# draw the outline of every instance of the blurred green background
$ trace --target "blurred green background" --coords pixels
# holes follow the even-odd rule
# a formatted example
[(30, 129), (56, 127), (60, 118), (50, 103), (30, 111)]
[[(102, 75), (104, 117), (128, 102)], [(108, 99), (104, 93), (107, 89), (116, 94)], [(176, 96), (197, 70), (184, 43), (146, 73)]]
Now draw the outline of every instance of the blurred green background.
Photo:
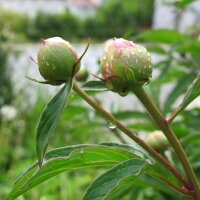
[[(26, 73), (23, 74), (23, 84), (17, 84), (22, 80), (14, 78), (17, 69), (13, 70), (16, 62), (29, 44), (38, 46), (39, 38), (46, 38), (59, 36), (75, 44), (83, 43), (90, 36), (93, 44), (102, 46), (105, 40), (114, 37), (121, 37), (141, 43), (146, 46), (151, 53), (153, 59), (155, 71), (151, 83), (145, 87), (163, 113), (167, 115), (171, 113), (199, 71), (200, 67), (200, 25), (194, 21), (194, 25), (180, 30), (180, 25), (183, 21), (182, 16), (190, 7), (193, 1), (159, 1), (173, 11), (175, 22), (175, 29), (152, 29), (156, 10), (156, 1), (150, 0), (141, 1), (137, 0), (110, 0), (101, 2), (98, 6), (90, 5), (93, 9), (94, 14), (83, 16), (66, 9), (61, 12), (55, 13), (40, 11), (33, 16), (1, 7), (0, 1), (0, 121), (0, 199), (4, 199), (11, 189), (14, 182), (36, 159), (35, 144), (36, 129), (42, 110), (58, 88), (48, 89), (52, 86), (40, 86), (25, 80)], [(84, 103), (77, 95), (72, 93), (69, 101), (69, 105), (62, 115), (56, 135), (50, 144), (49, 149), (64, 146), (85, 143), (117, 142), (124, 143), (132, 143), (116, 129), (108, 126), (109, 122), (104, 120), (91, 108)], [(101, 174), (102, 170), (92, 169), (86, 169), (59, 175), (33, 189), (17, 199), (66, 200), (81, 199), (87, 187), (95, 177)], [(180, 115), (172, 126), (184, 147), (195, 170), (199, 175), (200, 155), (199, 147), (200, 143), (200, 129), (199, 124), (200, 116), (199, 99), (192, 106)], [(138, 110), (134, 103), (135, 99), (133, 95), (128, 96), (125, 104), (131, 106), (121, 106), (117, 95), (112, 96), (110, 104), (106, 104), (107, 93), (100, 94), (95, 93), (91, 94), (119, 119), (145, 139), (149, 135), (156, 129), (142, 109)], [(144, 181), (148, 177), (142, 177), (130, 187), (126, 187), (123, 191), (116, 195), (116, 199), (130, 200), (167, 199), (182, 199), (171, 190), (154, 180)], [(176, 160), (170, 147), (166, 147), (161, 153), (177, 166), (180, 167)], [(98, 64), (99, 57), (94, 61)], [(27, 63), (26, 59), (20, 62)], [(169, 16), (161, 16), (165, 19)]]

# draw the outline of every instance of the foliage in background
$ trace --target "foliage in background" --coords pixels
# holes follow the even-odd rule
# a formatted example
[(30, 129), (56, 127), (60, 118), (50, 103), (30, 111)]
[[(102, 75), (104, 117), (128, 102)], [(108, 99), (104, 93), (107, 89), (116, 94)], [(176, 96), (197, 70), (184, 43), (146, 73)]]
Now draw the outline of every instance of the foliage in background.
[(0, 44), (0, 108), (5, 104), (11, 104), (13, 98), (12, 85), (10, 78), (10, 72), (7, 65), (7, 58), (9, 53), (9, 49), (5, 44), (1, 43)]
[(13, 42), (21, 42), (26, 41), (28, 37), (28, 33), (31, 27), (31, 22), (28, 16), (24, 14), (12, 12), (8, 10), (2, 10), (1, 8), (0, 13), (0, 41), (3, 42), (8, 42), (6, 41)]
[[(38, 90), (38, 97), (34, 105), (28, 103), (25, 108), (22, 101), (29, 98), (22, 90), (18, 96), (13, 103), (18, 113), (12, 121), (7, 121), (6, 119), (2, 119), (0, 134), (0, 143), (2, 155), (0, 161), (0, 166), (1, 170), (0, 177), (0, 185), (2, 189), (0, 191), (0, 199), (4, 199), (12, 186), (12, 184), (23, 170), (25, 166), (29, 166), (35, 159), (36, 154), (35, 151), (35, 132), (40, 114), (46, 103), (48, 94), (46, 92)], [(57, 131), (63, 134), (57, 136), (49, 148), (51, 149), (60, 146), (66, 146), (66, 144), (74, 145), (78, 142), (79, 143), (98, 143), (110, 140), (111, 134), (105, 121), (95, 114), (93, 110), (81, 104), (80, 99), (75, 95), (70, 98), (70, 102), (68, 108), (64, 110)], [(55, 178), (51, 181), (51, 187), (47, 187), (50, 183), (46, 183), (41, 187), (39, 187), (28, 193), (23, 197), (30, 199), (34, 198), (39, 199), (43, 194), (45, 197), (52, 196), (51, 199), (73, 199), (74, 195), (73, 191), (77, 191), (77, 196), (82, 196), (87, 186), (91, 181), (97, 172), (91, 169), (89, 174), (84, 171), (76, 172), (72, 172), (68, 174), (59, 176)], [(67, 188), (71, 188), (66, 194), (65, 184)], [(104, 135), (101, 134), (107, 131), (109, 132)], [(48, 188), (43, 191), (43, 187)], [(60, 193), (56, 193), (59, 189)], [(78, 121), (79, 126), (76, 125)], [(15, 166), (19, 166), (16, 169)], [(63, 184), (59, 183), (63, 182)]]
[(99, 9), (96, 14), (95, 17), (91, 17), (85, 20), (85, 30), (87, 34), (86, 36), (91, 36), (92, 38), (105, 39), (112, 38), (113, 36), (118, 37), (123, 37), (125, 34), (125, 37), (130, 37), (130, 35), (134, 35), (145, 29), (150, 28), (152, 20), (153, 8), (153, 0), (145, 1), (142, 5), (139, 0), (131, 1), (133, 0), (124, 1), (122, 5), (121, 0), (113, 1), (106, 4)]
[(38, 41), (38, 38), (47, 38), (57, 36), (64, 38), (71, 41), (74, 40), (80, 40), (83, 38), (91, 37), (99, 41), (115, 36), (118, 37), (123, 37), (126, 32), (126, 38), (134, 34), (134, 35), (138, 33), (142, 30), (149, 28), (151, 25), (153, 10), (153, 0), (146, 1), (142, 5), (139, 0), (131, 1), (133, 0), (124, 1), (123, 3), (119, 0), (115, 1), (111, 1), (102, 5), (98, 10), (97, 8), (96, 15), (83, 19), (67, 10), (65, 12), (57, 14), (50, 14), (42, 12), (39, 12), (33, 20), (24, 14), (22, 14), (6, 11), (0, 11), (0, 27), (2, 40), (7, 40), (7, 37), (17, 42), (30, 41)]

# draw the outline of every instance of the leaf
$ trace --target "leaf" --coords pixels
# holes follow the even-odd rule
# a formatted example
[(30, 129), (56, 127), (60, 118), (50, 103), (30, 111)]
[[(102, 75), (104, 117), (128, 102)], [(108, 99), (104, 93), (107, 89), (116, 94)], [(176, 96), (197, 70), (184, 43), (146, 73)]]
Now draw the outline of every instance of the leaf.
[(183, 146), (188, 156), (188, 158), (194, 168), (196, 168), (193, 166), (199, 165), (200, 161), (200, 153), (197, 149), (199, 148), (200, 142), (200, 134), (198, 133), (196, 134), (187, 134), (187, 136), (183, 137), (181, 141), (181, 143)]
[(183, 9), (191, 3), (195, 2), (193, 1), (195, 0), (183, 0), (179, 1), (176, 1), (174, 2), (176, 7), (182, 9)]
[(157, 54), (161, 54), (162, 55), (167, 53), (165, 49), (160, 45), (153, 43), (147, 43), (149, 44), (145, 44), (145, 46), (149, 52), (152, 52)]
[(104, 145), (76, 145), (74, 146), (65, 147), (56, 149), (49, 152), (45, 155), (45, 161), (40, 169), (37, 163), (34, 164), (18, 179), (8, 197), (9, 200), (14, 199), (37, 185), (53, 177), (62, 172), (81, 168), (92, 167), (102, 167), (111, 166), (139, 156), (133, 154), (133, 153), (124, 149), (117, 147), (111, 147)]
[(190, 134), (186, 136), (181, 139), (181, 146), (182, 144), (185, 150), (189, 145), (189, 149), (193, 144), (193, 143), (199, 141), (200, 144), (200, 135), (198, 134)]
[(72, 85), (72, 80), (69, 80), (64, 86), (58, 93), (47, 105), (47, 106), (43, 112), (38, 126), (37, 131), (36, 143), (37, 153), (39, 164), (41, 167), (43, 158), (49, 142), (50, 140), (53, 136), (55, 132), (56, 127), (63, 109), (65, 105), (71, 89)]
[(90, 81), (85, 83), (80, 87), (84, 90), (86, 91), (90, 91), (99, 92), (105, 91), (109, 90), (107, 89), (102, 81)]
[(167, 43), (171, 44), (172, 43), (176, 43), (187, 40), (188, 38), (187, 36), (182, 34), (178, 32), (173, 30), (161, 29), (159, 30), (151, 30), (143, 32), (136, 38), (141, 41), (155, 42), (162, 43)]
[(196, 98), (200, 95), (200, 73), (199, 73), (196, 78), (193, 82), (192, 84), (187, 91), (184, 98), (182, 102), (178, 108), (169, 118), (170, 122), (171, 121), (182, 111)]
[[(146, 188), (153, 188), (154, 190), (163, 194), (167, 194), (169, 195), (176, 196), (174, 195), (180, 196), (180, 194), (175, 192), (172, 188), (171, 191), (166, 185), (158, 180), (154, 179), (149, 176), (142, 175), (144, 176), (140, 176), (136, 181), (135, 178), (136, 177), (130, 176), (121, 180), (117, 186), (107, 195), (106, 199), (113, 200), (123, 199), (119, 197), (122, 197), (121, 194), (123, 195), (124, 191), (125, 193), (126, 194), (131, 191), (134, 193), (133, 197), (136, 197), (136, 191), (140, 190), (145, 191)], [(160, 199), (159, 197), (158, 199)]]
[(200, 48), (200, 42), (198, 40), (194, 39), (190, 39), (188, 38), (187, 40), (180, 44), (176, 47), (176, 50), (181, 53), (189, 53), (195, 56), (199, 56)]
[(133, 154), (138, 156), (142, 158), (152, 162), (153, 164), (154, 160), (143, 148), (138, 145), (138, 144), (133, 141), (131, 144), (130, 146), (130, 144), (126, 144), (112, 143), (102, 143), (101, 145), (109, 146), (112, 147), (116, 147), (124, 149), (133, 153)]
[(143, 112), (135, 111), (122, 111), (120, 112), (112, 113), (115, 117), (116, 118), (119, 120), (124, 120), (132, 118), (139, 119), (147, 119), (147, 115)]
[(128, 187), (133, 186), (133, 185), (136, 181), (135, 182), (135, 177), (133, 176), (128, 176), (128, 177), (121, 180), (116, 187), (112, 189), (106, 197), (106, 199), (110, 199), (109, 200), (114, 198), (117, 199), (121, 199), (118, 197), (116, 197), (118, 193), (123, 192), (124, 189), (125, 191)]
[(192, 73), (190, 74), (188, 74), (184, 76), (179, 79), (174, 87), (169, 94), (165, 101), (164, 107), (163, 110), (164, 108), (164, 113), (168, 112), (172, 106), (173, 104), (179, 96), (187, 90), (187, 87), (189, 84), (194, 78), (194, 74)]
[(147, 163), (143, 160), (138, 158), (134, 158), (123, 162), (115, 166), (111, 169), (97, 178), (90, 186), (86, 192), (84, 196), (83, 200), (100, 200), (105, 199), (108, 194), (118, 185), (120, 181), (127, 177), (131, 176), (136, 178), (142, 171), (142, 170)]
[[(158, 164), (151, 164), (140, 158), (135, 158), (128, 160), (121, 163), (115, 166), (111, 169), (97, 178), (90, 186), (86, 192), (84, 196), (83, 200), (95, 200), (110, 199), (114, 193), (114, 191), (116, 191), (121, 188), (125, 187), (132, 182), (136, 178), (143, 173), (150, 175), (161, 180), (169, 179), (170, 175), (168, 171)], [(117, 187), (121, 187), (119, 188), (117, 190)], [(175, 182), (176, 182), (176, 178), (175, 181), (173, 180)], [(164, 174), (165, 178), (163, 176)]]
[(192, 64), (195, 68), (200, 69), (200, 64), (199, 66), (200, 60), (199, 54), (197, 55), (192, 55), (191, 58)]

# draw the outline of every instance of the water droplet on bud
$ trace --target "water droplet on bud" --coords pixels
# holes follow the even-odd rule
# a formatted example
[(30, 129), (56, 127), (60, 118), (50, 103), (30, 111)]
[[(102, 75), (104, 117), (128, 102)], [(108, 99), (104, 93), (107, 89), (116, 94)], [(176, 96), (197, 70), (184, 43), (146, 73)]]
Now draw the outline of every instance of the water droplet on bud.
[(116, 127), (116, 125), (115, 125), (110, 122), (109, 121), (108, 128), (113, 129), (117, 128)]
[(149, 79), (148, 81), (143, 85), (148, 85), (149, 83)]

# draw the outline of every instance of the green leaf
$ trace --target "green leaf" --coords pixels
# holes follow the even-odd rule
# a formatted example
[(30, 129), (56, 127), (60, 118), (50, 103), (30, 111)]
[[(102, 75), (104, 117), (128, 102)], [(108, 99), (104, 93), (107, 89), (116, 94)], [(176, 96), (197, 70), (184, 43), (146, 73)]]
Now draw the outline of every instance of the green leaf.
[(160, 45), (155, 43), (147, 43), (149, 44), (145, 44), (145, 46), (149, 52), (152, 52), (158, 54), (162, 54), (160, 55), (166, 54), (166, 50)]
[(96, 179), (90, 186), (86, 192), (86, 194), (84, 196), (83, 200), (100, 200), (105, 199), (108, 194), (118, 185), (120, 181), (129, 176), (132, 176), (136, 178), (142, 171), (144, 167), (147, 163), (143, 160), (138, 158), (134, 158), (123, 162), (115, 166), (111, 169)]
[(185, 149), (188, 148), (189, 145), (189, 149), (194, 143), (195, 142), (199, 142), (200, 144), (200, 135), (198, 134), (190, 134), (188, 135), (187, 135), (181, 139), (181, 143)]
[(151, 42), (166, 43), (176, 43), (187, 40), (188, 39), (187, 36), (182, 34), (178, 32), (173, 30), (162, 29), (158, 30), (151, 30), (143, 32), (136, 38), (139, 40)]
[(195, 68), (200, 69), (200, 64), (199, 66), (200, 60), (199, 54), (197, 55), (192, 55), (191, 58), (192, 64)]
[(128, 176), (128, 177), (123, 179), (118, 183), (117, 187), (113, 188), (106, 197), (106, 199), (110, 199), (109, 200), (114, 198), (115, 199), (120, 199), (118, 196), (118, 198), (116, 197), (118, 193), (123, 192), (124, 189), (125, 191), (128, 187), (133, 186), (133, 185), (136, 181), (135, 182), (135, 177), (133, 176)]
[(49, 142), (50, 140), (53, 136), (55, 132), (56, 127), (63, 109), (65, 105), (71, 89), (72, 85), (72, 80), (69, 80), (64, 86), (58, 93), (47, 105), (47, 106), (43, 112), (38, 126), (37, 131), (36, 143), (37, 153), (39, 164), (41, 167), (43, 158)]
[(195, 2), (193, 1), (195, 0), (178, 0), (180, 1), (175, 1), (174, 3), (177, 8), (183, 9), (191, 3)]
[(192, 73), (190, 74), (188, 74), (184, 76), (179, 79), (174, 87), (169, 94), (165, 101), (164, 108), (164, 113), (168, 112), (171, 108), (173, 104), (179, 96), (187, 90), (187, 87), (189, 84), (194, 78), (194, 74)]
[(14, 199), (37, 185), (65, 171), (73, 170), (81, 168), (92, 167), (101, 167), (112, 166), (122, 162), (129, 159), (139, 157), (128, 150), (117, 147), (111, 147), (104, 145), (75, 145), (77, 146), (72, 146), (60, 148), (51, 151), (46, 154), (44, 159), (45, 161), (40, 169), (36, 163), (32, 166), (18, 179), (13, 188), (7, 199)]
[(105, 91), (109, 90), (107, 89), (102, 81), (90, 81), (85, 83), (80, 87), (85, 91), (90, 91), (99, 92)]
[(190, 53), (190, 54), (195, 56), (199, 56), (200, 48), (200, 42), (198, 40), (194, 39), (188, 39), (190, 38), (186, 39), (183, 43), (179, 44), (176, 48), (177, 51), (181, 53)]
[(196, 78), (193, 82), (192, 84), (187, 91), (184, 98), (182, 102), (178, 108), (177, 111), (174, 112), (171, 116), (172, 120), (173, 119), (182, 111), (196, 98), (200, 95), (200, 73), (199, 73)]
[(139, 119), (147, 119), (147, 115), (143, 112), (135, 111), (122, 111), (120, 112), (112, 113), (115, 117), (116, 118), (119, 120), (124, 120), (132, 118)]
[[(137, 193), (135, 192), (139, 190), (143, 190), (143, 191), (148, 188), (153, 188), (154, 190), (163, 194), (169, 194), (174, 196), (175, 194), (180, 195), (179, 193), (174, 193), (176, 192), (172, 189), (170, 190), (167, 186), (166, 188), (166, 184), (165, 184), (160, 181), (145, 175), (146, 174), (140, 175), (136, 181), (134, 176), (130, 176), (121, 180), (117, 186), (107, 195), (106, 199), (112, 200), (116, 200), (120, 199), (122, 193), (122, 196), (125, 191), (125, 195), (126, 194), (131, 191), (135, 194)], [(135, 197), (135, 195), (132, 196)], [(161, 199), (159, 198), (158, 198), (159, 200)]]
[(144, 173), (149, 175), (160, 180), (167, 180), (169, 179), (171, 183), (172, 181), (177, 184), (179, 184), (176, 179), (177, 178), (171, 179), (172, 175), (164, 168), (159, 164), (155, 163), (156, 164), (150, 164), (143, 159), (139, 158), (132, 158), (134, 159), (127, 160), (115, 166), (111, 169), (97, 178), (90, 186), (87, 191), (83, 199), (84, 200), (95, 200), (110, 199), (116, 191), (125, 187), (129, 184), (133, 182), (135, 178)]
[(200, 134), (198, 133), (196, 134), (187, 134), (187, 136), (186, 136), (181, 139), (181, 143), (183, 146), (188, 156), (188, 158), (194, 168), (196, 168), (196, 165), (200, 166), (199, 165), (200, 161), (199, 156), (200, 158), (200, 153), (197, 149), (199, 148), (200, 144)]
[(130, 144), (126, 144), (112, 143), (102, 143), (101, 145), (109, 146), (112, 147), (116, 147), (124, 149), (133, 153), (133, 154), (145, 159), (152, 162), (153, 164), (154, 160), (142, 147), (141, 147), (136, 143), (133, 141), (130, 146)]

